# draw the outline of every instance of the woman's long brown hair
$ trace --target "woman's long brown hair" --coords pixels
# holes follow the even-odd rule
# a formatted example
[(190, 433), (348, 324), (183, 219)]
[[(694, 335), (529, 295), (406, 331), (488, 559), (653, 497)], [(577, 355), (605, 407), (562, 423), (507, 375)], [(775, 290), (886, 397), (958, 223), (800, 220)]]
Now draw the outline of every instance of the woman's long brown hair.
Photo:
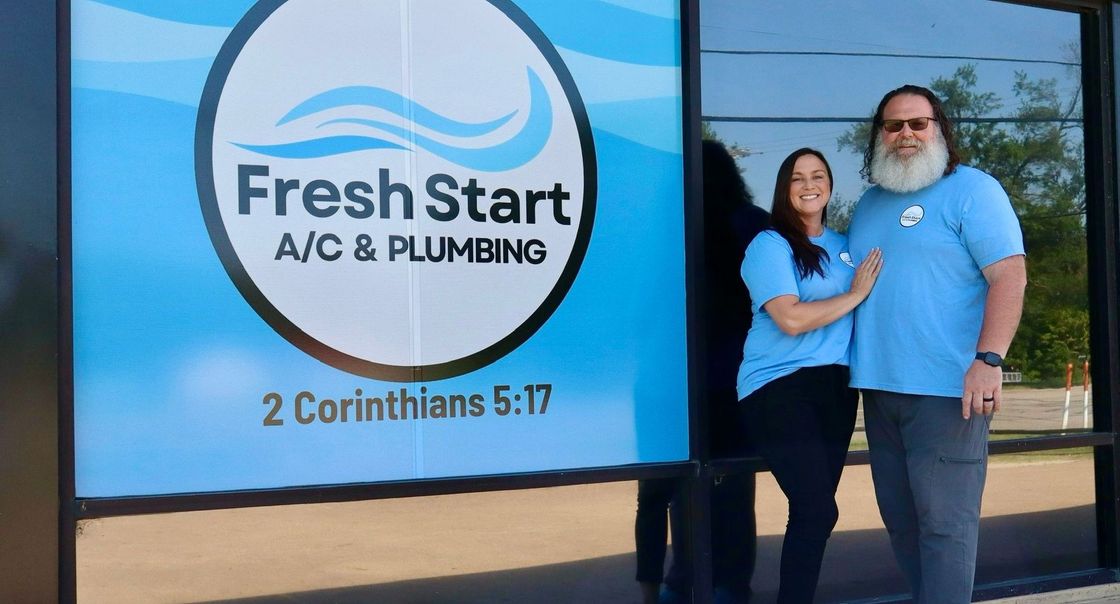
[[(771, 211), (771, 227), (786, 239), (792, 249), (794, 259), (802, 279), (808, 278), (813, 272), (824, 278), (823, 261), (830, 258), (825, 249), (812, 243), (805, 229), (804, 223), (790, 201), (790, 189), (795, 163), (801, 156), (812, 155), (821, 160), (826, 170), (831, 191), (833, 178), (830, 166), (822, 153), (812, 148), (801, 148), (790, 154), (782, 163), (778, 172)], [(822, 213), (822, 223), (827, 224), (827, 206)]]

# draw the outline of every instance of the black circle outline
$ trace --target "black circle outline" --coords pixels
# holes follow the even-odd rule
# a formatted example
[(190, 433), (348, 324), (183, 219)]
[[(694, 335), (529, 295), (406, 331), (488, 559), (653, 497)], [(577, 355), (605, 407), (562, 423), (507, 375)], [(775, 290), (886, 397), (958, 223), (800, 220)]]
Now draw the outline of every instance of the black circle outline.
[(259, 0), (234, 28), (218, 53), (206, 81), (200, 101), (195, 138), (195, 171), (201, 209), (208, 232), (224, 268), (238, 290), (254, 310), (280, 335), (299, 349), (331, 366), (360, 376), (388, 381), (413, 382), (445, 379), (462, 375), (489, 365), (516, 349), (538, 331), (556, 310), (574, 283), (589, 245), (596, 207), (597, 187), (597, 167), (594, 141), (587, 111), (573, 78), (556, 49), (534, 22), (510, 0), (487, 0), (525, 33), (548, 62), (558, 80), (571, 108), (581, 146), (584, 176), (584, 198), (580, 222), (569, 258), (554, 287), (534, 312), (514, 330), (487, 348), (458, 359), (430, 365), (412, 366), (390, 365), (366, 360), (341, 352), (307, 334), (279, 311), (258, 288), (237, 256), (221, 217), (213, 175), (213, 134), (218, 103), (232, 67), (246, 43), (267, 18), (289, 0)]

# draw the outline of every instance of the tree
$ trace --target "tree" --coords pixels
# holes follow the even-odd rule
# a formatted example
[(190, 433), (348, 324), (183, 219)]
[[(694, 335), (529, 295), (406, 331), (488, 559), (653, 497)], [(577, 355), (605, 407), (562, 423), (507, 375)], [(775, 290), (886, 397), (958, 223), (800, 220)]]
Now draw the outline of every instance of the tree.
[[(959, 66), (952, 76), (934, 78), (929, 87), (942, 99), (947, 114), (954, 119), (956, 141), (962, 162), (982, 169), (1001, 181), (1011, 200), (1022, 227), (1028, 255), (1028, 284), (1023, 320), (1005, 363), (1021, 370), (1027, 380), (1062, 378), (1066, 363), (1076, 361), (1076, 355), (1088, 355), (1087, 279), (1083, 142), (1080, 87), (1066, 98), (1059, 92), (1057, 79), (1031, 79), (1025, 72), (1016, 72), (1010, 108), (998, 94), (978, 91), (974, 64)], [(869, 122), (855, 126), (838, 138), (838, 148), (862, 154), (869, 135)], [(997, 111), (1009, 109), (1011, 114), (1006, 121), (996, 122), (983, 120)]]
[(844, 198), (841, 194), (834, 192), (827, 206), (827, 226), (832, 229), (840, 233), (847, 233), (857, 200)]

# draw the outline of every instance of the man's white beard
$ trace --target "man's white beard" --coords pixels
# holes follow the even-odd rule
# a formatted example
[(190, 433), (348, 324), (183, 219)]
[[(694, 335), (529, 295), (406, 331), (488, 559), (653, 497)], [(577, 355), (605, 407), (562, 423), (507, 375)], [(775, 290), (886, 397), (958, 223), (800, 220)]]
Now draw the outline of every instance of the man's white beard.
[(948, 164), (949, 156), (947, 146), (943, 137), (935, 124), (930, 124), (936, 131), (936, 138), (928, 143), (915, 141), (918, 145), (917, 152), (907, 158), (899, 156), (896, 149), (890, 149), (881, 141), (876, 142), (871, 165), (871, 180), (886, 189), (898, 193), (910, 193), (924, 188), (941, 179)]

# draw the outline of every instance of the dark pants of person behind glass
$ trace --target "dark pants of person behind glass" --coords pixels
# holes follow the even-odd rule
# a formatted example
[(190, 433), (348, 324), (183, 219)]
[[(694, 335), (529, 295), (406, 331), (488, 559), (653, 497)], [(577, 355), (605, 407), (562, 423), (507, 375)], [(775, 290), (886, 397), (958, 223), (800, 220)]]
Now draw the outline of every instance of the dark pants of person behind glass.
[[(683, 506), (685, 481), (673, 478), (640, 480), (638, 486), (638, 508), (635, 524), (635, 540), (637, 559), (637, 581), (645, 583), (664, 583), (670, 590), (686, 596), (692, 589), (690, 549)], [(713, 588), (724, 591), (736, 601), (749, 603), (751, 596), (750, 584), (755, 564), (756, 543), (755, 502), (755, 476), (753, 472), (718, 477), (711, 491), (711, 524)], [(753, 448), (739, 421), (734, 388), (709, 390), (710, 417), (709, 429), (713, 457), (739, 457), (753, 454)], [(663, 577), (667, 532), (666, 509), (672, 520), (672, 562)]]
[[(689, 542), (685, 531), (686, 521), (682, 512), (684, 480), (665, 478), (638, 481), (638, 509), (635, 526), (637, 565), (636, 579), (640, 582), (657, 584), (663, 581), (668, 588), (680, 594), (688, 594), (692, 587)], [(715, 588), (725, 590), (739, 601), (748, 602), (751, 596), (750, 584), (755, 561), (755, 525), (754, 510), (755, 476), (753, 472), (722, 476), (712, 488), (711, 503), (713, 584)], [(672, 521), (672, 561), (667, 572), (662, 576), (666, 550), (666, 511), (668, 507)]]
[(815, 593), (826, 543), (839, 516), (835, 497), (854, 427), (858, 397), (856, 391), (848, 387), (849, 373), (847, 366), (829, 365), (803, 368), (766, 384), (742, 400), (742, 418), (754, 435), (755, 444), (789, 502), (789, 515), (781, 559), (779, 604), (810, 604)]
[[(683, 494), (678, 492), (685, 487), (684, 482), (675, 478), (638, 480), (637, 510), (635, 524), (635, 548), (637, 559), (636, 580), (643, 583), (661, 584), (663, 577), (669, 524), (666, 513), (670, 511), (671, 502), (680, 500)], [(683, 526), (681, 522), (675, 520), (672, 524), (673, 530), (673, 539), (674, 559), (686, 554), (682, 551), (685, 541), (681, 533)], [(672, 583), (681, 583), (679, 578)], [(669, 575), (675, 574), (672, 568)]]

